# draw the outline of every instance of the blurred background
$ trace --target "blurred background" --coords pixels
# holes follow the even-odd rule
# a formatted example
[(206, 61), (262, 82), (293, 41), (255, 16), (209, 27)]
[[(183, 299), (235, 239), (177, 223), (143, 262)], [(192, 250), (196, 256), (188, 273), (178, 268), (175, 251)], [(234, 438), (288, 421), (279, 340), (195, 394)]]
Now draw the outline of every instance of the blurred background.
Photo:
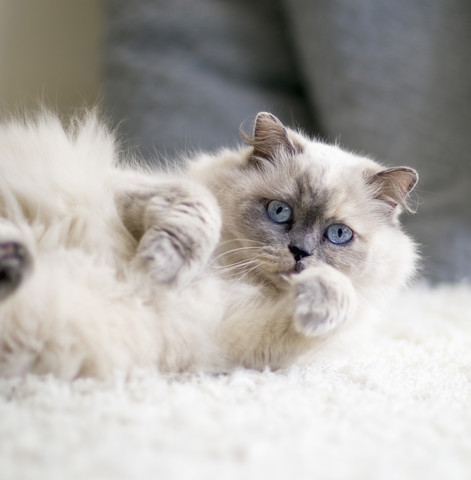
[(470, 146), (471, 114), (471, 3), (467, 0), (257, 0), (0, 0), (0, 118), (46, 105), (66, 117), (78, 109), (99, 104), (108, 121), (117, 128), (122, 142), (151, 162), (193, 149), (214, 149), (239, 143), (238, 126), (261, 110), (274, 112), (282, 121), (328, 141), (338, 141), (344, 148), (370, 155), (387, 165), (409, 165), (418, 169), (422, 178), (417, 191), (418, 215), (403, 217), (407, 228), (422, 246), (425, 277), (437, 281), (460, 280), (471, 277), (471, 161)]
[(100, 99), (103, 79), (103, 53), (102, 44), (104, 36), (104, 6), (100, 0), (0, 0), (0, 118), (25, 109), (36, 109), (42, 103), (67, 115), (77, 108), (95, 104)]

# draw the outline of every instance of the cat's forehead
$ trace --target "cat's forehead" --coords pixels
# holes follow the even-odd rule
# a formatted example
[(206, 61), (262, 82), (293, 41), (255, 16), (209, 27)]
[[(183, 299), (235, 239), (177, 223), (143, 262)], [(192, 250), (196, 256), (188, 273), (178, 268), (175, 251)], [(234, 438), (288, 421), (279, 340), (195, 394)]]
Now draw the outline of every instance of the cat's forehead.
[(293, 192), (297, 197), (299, 207), (307, 209), (312, 208), (313, 205), (326, 216), (333, 217), (351, 217), (364, 211), (367, 207), (369, 195), (365, 183), (365, 170), (370, 169), (378, 169), (377, 164), (365, 158), (344, 151), (337, 147), (319, 143), (310, 145), (296, 158), (297, 170), (293, 178), (292, 186)]
[(294, 164), (296, 171), (297, 184), (303, 185), (308, 192), (310, 188), (317, 191), (320, 189), (329, 190), (333, 189), (338, 190), (351, 190), (353, 186), (362, 187), (364, 176), (367, 169), (375, 168), (374, 163), (365, 158), (354, 155), (335, 146), (327, 145), (320, 143), (310, 143), (301, 154), (297, 155)]
[(308, 166), (315, 168), (324, 169), (330, 173), (338, 173), (345, 170), (351, 171), (355, 169), (361, 171), (367, 168), (374, 168), (376, 163), (364, 157), (346, 151), (335, 145), (330, 145), (320, 142), (311, 141), (307, 143), (300, 156)]
[(365, 185), (365, 171), (379, 168), (376, 164), (368, 159), (351, 154), (335, 146), (311, 142), (301, 152), (293, 156), (280, 156), (260, 179), (259, 188), (295, 198), (300, 201), (310, 203), (317, 202), (326, 205), (351, 200), (357, 196), (361, 196)]

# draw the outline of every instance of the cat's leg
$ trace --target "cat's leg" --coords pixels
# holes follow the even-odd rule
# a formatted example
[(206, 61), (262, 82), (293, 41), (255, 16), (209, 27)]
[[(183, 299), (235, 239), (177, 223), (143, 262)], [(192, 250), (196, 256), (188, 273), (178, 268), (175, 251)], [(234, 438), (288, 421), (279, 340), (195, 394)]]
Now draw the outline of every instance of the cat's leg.
[(148, 271), (156, 282), (164, 284), (174, 284), (183, 285), (189, 282), (207, 262), (219, 241), (221, 222), (220, 212), (216, 201), (210, 192), (198, 184), (180, 179), (166, 179), (151, 184), (147, 183), (117, 193), (116, 198), (117, 206), (124, 224), (139, 242), (133, 262), (137, 268)]
[(356, 312), (356, 294), (353, 286), (347, 277), (330, 266), (322, 265), (316, 267), (310, 267), (298, 274), (294, 274), (287, 278), (286, 290), (276, 299), (266, 298), (257, 286), (231, 285), (222, 289), (228, 296), (225, 317), (221, 325), (220, 341), (230, 368), (242, 365), (249, 368), (264, 369), (267, 365), (274, 369), (287, 367), (303, 355), (321, 346), (329, 334), (342, 324), (352, 318)]
[(290, 278), (291, 293), (293, 300), (293, 325), (296, 331), (309, 337), (319, 337), (331, 332), (354, 315), (357, 304), (356, 294), (353, 286), (348, 278), (340, 272), (327, 265), (309, 268)]
[(0, 302), (14, 292), (20, 285), (31, 269), (32, 264), (31, 257), (25, 245), (21, 240), (21, 236), (17, 228), (5, 219), (0, 219)]

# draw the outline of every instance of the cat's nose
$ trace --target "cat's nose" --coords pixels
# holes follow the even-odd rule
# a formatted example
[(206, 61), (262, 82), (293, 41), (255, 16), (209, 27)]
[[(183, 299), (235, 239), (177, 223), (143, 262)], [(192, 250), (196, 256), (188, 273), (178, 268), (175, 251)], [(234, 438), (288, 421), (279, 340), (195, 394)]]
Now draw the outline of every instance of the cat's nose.
[(296, 262), (298, 262), (304, 258), (311, 255), (311, 253), (295, 245), (289, 245), (289, 247), (288, 247)]

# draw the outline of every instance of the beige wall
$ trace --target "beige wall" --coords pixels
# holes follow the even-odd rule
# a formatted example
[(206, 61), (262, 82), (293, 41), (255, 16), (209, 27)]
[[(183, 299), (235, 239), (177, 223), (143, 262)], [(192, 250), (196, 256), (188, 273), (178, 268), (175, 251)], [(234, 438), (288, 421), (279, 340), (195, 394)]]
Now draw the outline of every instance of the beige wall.
[(100, 68), (103, 15), (101, 0), (0, 0), (0, 117), (8, 112), (39, 106), (40, 101), (67, 114), (74, 108), (96, 103), (99, 99), (101, 74)]

